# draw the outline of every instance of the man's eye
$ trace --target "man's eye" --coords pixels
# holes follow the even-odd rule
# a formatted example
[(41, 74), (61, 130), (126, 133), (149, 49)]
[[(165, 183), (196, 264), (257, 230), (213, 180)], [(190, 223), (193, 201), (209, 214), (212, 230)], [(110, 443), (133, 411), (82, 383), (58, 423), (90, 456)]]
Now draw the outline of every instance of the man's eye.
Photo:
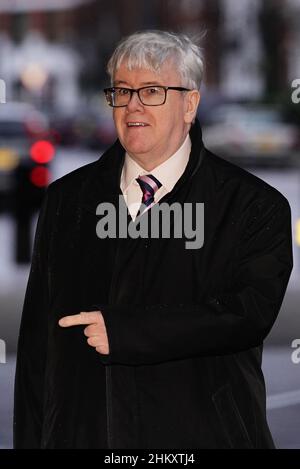
[(155, 87), (150, 87), (152, 88), (147, 88), (146, 90), (148, 94), (153, 94), (151, 95), (155, 94), (159, 94), (159, 89)]
[(121, 96), (126, 95), (130, 92), (129, 91), (128, 89), (118, 89), (117, 91), (116, 89), (116, 93), (119, 95), (123, 95)]

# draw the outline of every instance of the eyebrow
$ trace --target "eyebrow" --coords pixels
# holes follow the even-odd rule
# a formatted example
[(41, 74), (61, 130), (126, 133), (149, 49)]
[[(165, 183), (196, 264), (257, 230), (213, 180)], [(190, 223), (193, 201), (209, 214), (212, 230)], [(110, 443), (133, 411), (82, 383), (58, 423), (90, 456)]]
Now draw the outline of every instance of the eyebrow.
[[(160, 82), (156, 81), (150, 81), (148, 82), (143, 82), (142, 81), (141, 86), (155, 85), (159, 86), (163, 86)], [(118, 80), (114, 81), (114, 83), (115, 86), (120, 85), (128, 85), (129, 87), (129, 83), (125, 81), (121, 80)]]

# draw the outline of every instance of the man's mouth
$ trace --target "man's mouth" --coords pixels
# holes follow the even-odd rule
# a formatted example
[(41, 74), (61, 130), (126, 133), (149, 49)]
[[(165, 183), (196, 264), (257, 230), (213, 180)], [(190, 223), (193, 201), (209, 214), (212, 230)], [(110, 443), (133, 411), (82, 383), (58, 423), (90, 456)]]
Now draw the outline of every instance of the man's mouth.
[(127, 127), (144, 127), (148, 126), (148, 124), (141, 122), (127, 122)]

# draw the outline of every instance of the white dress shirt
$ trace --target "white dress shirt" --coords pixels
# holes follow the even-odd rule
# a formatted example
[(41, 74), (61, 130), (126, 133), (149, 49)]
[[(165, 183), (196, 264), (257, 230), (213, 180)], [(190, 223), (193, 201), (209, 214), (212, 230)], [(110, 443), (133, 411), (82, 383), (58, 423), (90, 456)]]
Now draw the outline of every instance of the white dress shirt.
[(135, 220), (138, 211), (142, 200), (142, 191), (139, 185), (135, 179), (140, 175), (151, 174), (155, 176), (160, 181), (162, 185), (156, 192), (154, 196), (154, 202), (156, 203), (166, 194), (171, 191), (183, 173), (187, 165), (191, 149), (191, 140), (188, 133), (187, 137), (179, 149), (169, 158), (150, 172), (143, 168), (126, 153), (120, 181), (120, 186), (130, 214), (133, 220)]

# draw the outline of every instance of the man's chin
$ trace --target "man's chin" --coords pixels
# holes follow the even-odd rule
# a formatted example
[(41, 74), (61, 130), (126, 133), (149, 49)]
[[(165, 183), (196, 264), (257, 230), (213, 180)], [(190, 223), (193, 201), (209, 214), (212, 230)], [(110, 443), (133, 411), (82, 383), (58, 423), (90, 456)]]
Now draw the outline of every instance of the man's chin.
[(132, 156), (141, 156), (145, 155), (150, 152), (148, 151), (151, 150), (143, 145), (135, 144), (128, 144), (124, 146), (128, 154)]

